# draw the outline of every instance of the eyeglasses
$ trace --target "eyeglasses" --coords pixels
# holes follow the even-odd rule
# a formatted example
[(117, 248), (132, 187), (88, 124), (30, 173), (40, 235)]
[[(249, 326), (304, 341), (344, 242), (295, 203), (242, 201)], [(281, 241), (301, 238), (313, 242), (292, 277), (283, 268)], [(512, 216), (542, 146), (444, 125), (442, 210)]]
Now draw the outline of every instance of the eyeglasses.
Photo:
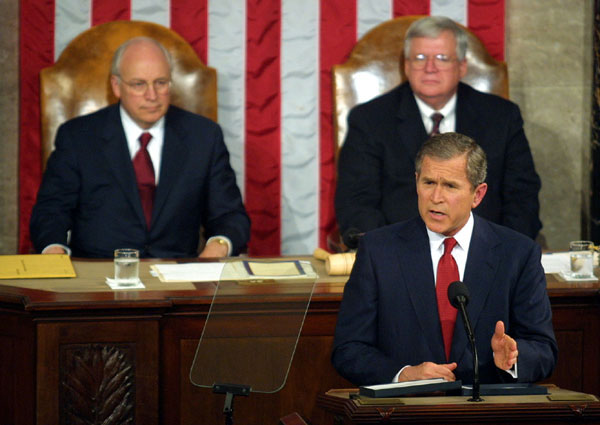
[[(133, 94), (138, 95), (144, 95), (147, 91), (149, 87), (149, 82), (142, 80), (125, 81), (119, 77), (120, 81), (121, 81), (130, 88)], [(166, 94), (169, 90), (172, 82), (168, 79), (158, 79), (151, 82), (154, 90), (157, 94)]]
[(457, 59), (444, 54), (437, 54), (432, 57), (422, 54), (418, 54), (409, 59), (413, 69), (420, 70), (425, 68), (430, 58), (432, 58), (434, 64), (437, 69), (442, 70), (446, 70), (451, 68), (453, 64)]

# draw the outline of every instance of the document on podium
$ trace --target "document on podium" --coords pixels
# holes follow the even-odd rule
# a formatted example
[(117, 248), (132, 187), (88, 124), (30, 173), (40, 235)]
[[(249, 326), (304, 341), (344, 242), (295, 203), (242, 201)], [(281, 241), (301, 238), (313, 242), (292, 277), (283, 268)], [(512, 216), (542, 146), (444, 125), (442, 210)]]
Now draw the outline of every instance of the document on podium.
[(462, 383), (460, 380), (454, 381), (447, 381), (442, 378), (427, 379), (411, 381), (399, 382), (394, 383), (359, 387), (359, 394), (365, 396), (377, 398), (384, 397), (397, 397), (410, 394), (419, 394), (444, 391), (456, 390), (460, 389)]
[(23, 279), (46, 278), (64, 278), (77, 277), (69, 256), (65, 254), (37, 254), (35, 255), (4, 255), (0, 256), (0, 279)]

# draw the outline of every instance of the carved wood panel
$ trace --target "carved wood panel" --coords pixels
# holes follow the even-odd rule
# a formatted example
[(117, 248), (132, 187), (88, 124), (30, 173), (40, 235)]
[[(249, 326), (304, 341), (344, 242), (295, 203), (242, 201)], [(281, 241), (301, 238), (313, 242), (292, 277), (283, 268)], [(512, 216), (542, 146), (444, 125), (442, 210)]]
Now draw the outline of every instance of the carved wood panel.
[(70, 344), (61, 346), (59, 359), (60, 373), (59, 403), (61, 407), (60, 412), (60, 424), (110, 425), (135, 423), (135, 381), (134, 344)]
[(51, 321), (39, 323), (37, 329), (37, 398), (36, 420), (38, 425), (97, 424), (134, 424), (155, 425), (159, 423), (158, 398), (159, 349), (158, 318), (142, 318), (87, 321), (83, 319), (77, 320)]

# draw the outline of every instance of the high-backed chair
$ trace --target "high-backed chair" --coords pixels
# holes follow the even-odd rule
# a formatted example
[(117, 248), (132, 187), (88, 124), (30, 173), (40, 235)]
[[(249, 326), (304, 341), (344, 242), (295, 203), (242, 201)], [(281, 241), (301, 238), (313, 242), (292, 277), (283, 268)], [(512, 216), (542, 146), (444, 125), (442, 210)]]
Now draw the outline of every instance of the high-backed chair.
[[(390, 90), (405, 80), (403, 60), (404, 36), (410, 24), (424, 16), (403, 16), (383, 23), (373, 28), (358, 41), (346, 62), (333, 67), (334, 128), (335, 132), (336, 152), (342, 146), (347, 130), (347, 115), (353, 106), (367, 101)], [(462, 81), (481, 91), (492, 93), (508, 98), (508, 75), (506, 63), (495, 60), (488, 52), (480, 40), (467, 29), (469, 35), (467, 56), (468, 72)]]
[(84, 32), (74, 39), (64, 50), (55, 64), (42, 70), (40, 80), (41, 87), (42, 147), (42, 162), (45, 168), (46, 161), (52, 150), (57, 128), (64, 122), (72, 118), (92, 112), (117, 101), (111, 90), (110, 81), (110, 67), (114, 52), (122, 43), (133, 37), (144, 36), (153, 38), (161, 43), (170, 52), (173, 60), (171, 98), (172, 103), (187, 110), (200, 114), (217, 121), (217, 80), (216, 71), (202, 63), (193, 49), (183, 38), (168, 28), (153, 23), (137, 21), (115, 21), (96, 26)]
[[(406, 80), (404, 73), (404, 38), (409, 25), (424, 16), (403, 16), (380, 24), (364, 35), (354, 47), (345, 63), (334, 66), (332, 70), (334, 115), (334, 130), (336, 157), (343, 143), (347, 130), (347, 115), (352, 108), (390, 90)], [(492, 93), (508, 98), (508, 73), (506, 63), (494, 59), (475, 35), (465, 28), (468, 34), (468, 48), (466, 57), (468, 65), (468, 71), (462, 81), (481, 91)], [(327, 239), (328, 249), (335, 252), (346, 250), (336, 229)]]

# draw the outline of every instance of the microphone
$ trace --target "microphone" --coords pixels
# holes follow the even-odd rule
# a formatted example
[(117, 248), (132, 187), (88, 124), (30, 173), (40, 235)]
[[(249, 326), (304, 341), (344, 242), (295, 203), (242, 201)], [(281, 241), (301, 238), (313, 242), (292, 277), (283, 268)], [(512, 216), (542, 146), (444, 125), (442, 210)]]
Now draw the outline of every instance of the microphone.
[(466, 308), (467, 303), (468, 304), (470, 295), (467, 287), (462, 281), (455, 281), (450, 284), (448, 288), (448, 297), (452, 306), (458, 309), (461, 313), (468, 338), (471, 344), (473, 355), (473, 386), (472, 397), (467, 401), (483, 401), (480, 396), (479, 368), (478, 361), (478, 356), (476, 347), (474, 334), (471, 325)]
[(360, 240), (365, 233), (356, 228), (349, 228), (343, 233), (342, 238), (343, 243), (350, 249), (356, 249)]

